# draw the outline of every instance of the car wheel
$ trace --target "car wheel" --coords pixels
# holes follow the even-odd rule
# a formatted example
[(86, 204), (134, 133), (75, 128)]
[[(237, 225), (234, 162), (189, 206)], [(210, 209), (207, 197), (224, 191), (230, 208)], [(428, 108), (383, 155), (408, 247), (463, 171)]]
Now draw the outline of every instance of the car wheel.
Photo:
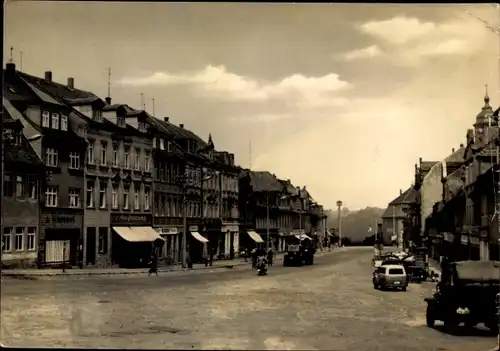
[(406, 285), (405, 287), (404, 285), (401, 289), (402, 291), (406, 291), (407, 289)]
[(434, 328), (435, 324), (435, 321), (433, 313), (433, 309), (428, 304), (426, 312), (426, 323), (429, 328)]

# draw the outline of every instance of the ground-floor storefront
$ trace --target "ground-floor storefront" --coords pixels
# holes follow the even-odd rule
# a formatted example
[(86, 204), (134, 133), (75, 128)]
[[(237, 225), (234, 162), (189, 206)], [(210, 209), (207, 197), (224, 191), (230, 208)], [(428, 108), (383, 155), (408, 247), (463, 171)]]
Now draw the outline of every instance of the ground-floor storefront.
[(153, 216), (153, 226), (159, 235), (164, 239), (165, 243), (159, 254), (159, 264), (172, 265), (177, 264), (182, 262), (181, 247), (182, 234), (183, 230), (182, 225), (183, 225), (181, 217), (167, 217)]
[(84, 262), (84, 266), (103, 268), (112, 266), (112, 245), (110, 225), (110, 213), (106, 210), (85, 210), (84, 215), (83, 250)]
[[(279, 229), (275, 228), (270, 228), (269, 230), (260, 228), (255, 231), (260, 235), (264, 242), (262, 248), (268, 248), (266, 247), (272, 248), (276, 250), (279, 244), (279, 236), (280, 238), (279, 232), (280, 234)], [(269, 236), (268, 238), (268, 234), (269, 232)]]
[(265, 242), (261, 235), (251, 228), (247, 227), (243, 227), (239, 226), (239, 247), (240, 253), (243, 251), (250, 251), (255, 248), (265, 248)]
[(147, 267), (152, 255), (158, 255), (158, 253), (164, 245), (164, 240), (152, 226), (152, 217), (151, 213), (136, 214), (120, 213), (111, 213), (110, 218), (112, 241), (111, 257), (113, 263), (125, 268), (140, 267)]
[(52, 209), (46, 208), (41, 212), (40, 231), (39, 254), (42, 266), (51, 266), (64, 264), (68, 264), (72, 266), (83, 266), (83, 237), (82, 233), (83, 225), (83, 210), (63, 209), (62, 208)]
[(239, 256), (239, 249), (240, 245), (239, 240), (239, 226), (238, 222), (223, 222), (221, 228), (221, 232), (223, 236), (224, 240), (224, 258), (228, 259), (232, 259)]

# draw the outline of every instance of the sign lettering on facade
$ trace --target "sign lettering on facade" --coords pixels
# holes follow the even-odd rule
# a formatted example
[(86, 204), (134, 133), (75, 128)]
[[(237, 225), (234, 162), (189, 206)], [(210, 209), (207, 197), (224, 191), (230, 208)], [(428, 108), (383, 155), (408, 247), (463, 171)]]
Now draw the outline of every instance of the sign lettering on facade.
[(82, 216), (80, 215), (53, 214), (42, 214), (41, 220), (41, 224), (45, 226), (59, 227), (64, 228), (70, 228), (79, 227), (82, 223)]
[(111, 222), (114, 224), (129, 224), (146, 225), (151, 225), (151, 214), (111, 214)]

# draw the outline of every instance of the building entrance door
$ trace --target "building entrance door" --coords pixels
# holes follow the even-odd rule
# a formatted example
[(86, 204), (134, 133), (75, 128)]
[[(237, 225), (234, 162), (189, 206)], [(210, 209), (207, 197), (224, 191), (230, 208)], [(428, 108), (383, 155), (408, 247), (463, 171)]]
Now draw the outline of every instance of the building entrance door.
[(86, 263), (87, 265), (92, 264), (90, 265), (95, 265), (96, 261), (96, 228), (90, 227), (88, 229), (87, 227), (86, 246)]

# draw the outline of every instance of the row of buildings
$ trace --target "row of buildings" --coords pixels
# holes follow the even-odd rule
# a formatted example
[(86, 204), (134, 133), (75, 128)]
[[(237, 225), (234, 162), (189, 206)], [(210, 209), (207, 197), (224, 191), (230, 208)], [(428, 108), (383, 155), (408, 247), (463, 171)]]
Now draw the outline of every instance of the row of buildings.
[(490, 99), (486, 91), (483, 106), (477, 116), (472, 129), (468, 129), (466, 135), (466, 143), (461, 145), (442, 160), (425, 161), (421, 157), (415, 167), (415, 177), (410, 188), (403, 192), (390, 203), (382, 218), (384, 241), (388, 244), (395, 235), (400, 234), (405, 245), (427, 246), (432, 257), (436, 259), (445, 256), (453, 260), (499, 260), (499, 234), (497, 205), (499, 200), (499, 155), (499, 137), (498, 108), (494, 111), (490, 103)]
[[(234, 257), (243, 249), (267, 244), (282, 251), (290, 240), (301, 240), (325, 235), (325, 216), (322, 206), (314, 202), (305, 188), (300, 189), (268, 172), (256, 172), (236, 166), (233, 153), (216, 150), (211, 135), (206, 142), (182, 124), (174, 125), (167, 116), (161, 119), (123, 103), (114, 103), (109, 96), (103, 100), (94, 94), (77, 88), (74, 78), (68, 78), (66, 84), (54, 83), (51, 72), (45, 72), (45, 77), (37, 77), (18, 71), (11, 61), (4, 70), (2, 121), (2, 140), (4, 159), (2, 217), (2, 267), (51, 266), (65, 262), (75, 266), (109, 267), (114, 265), (131, 266), (139, 264), (151, 255), (152, 243), (161, 239), (158, 253), (162, 262), (174, 263), (182, 260), (183, 236), (191, 261), (199, 261), (208, 248), (218, 258)], [(188, 227), (184, 236), (184, 218)]]

